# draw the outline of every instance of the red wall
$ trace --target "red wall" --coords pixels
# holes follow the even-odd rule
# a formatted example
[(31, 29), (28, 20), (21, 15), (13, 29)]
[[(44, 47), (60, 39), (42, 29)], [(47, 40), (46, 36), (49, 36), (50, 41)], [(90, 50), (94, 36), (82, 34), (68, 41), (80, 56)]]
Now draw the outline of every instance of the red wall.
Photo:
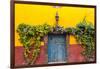
[(81, 46), (82, 45), (76, 44), (72, 44), (74, 45), (70, 45), (68, 48), (68, 63), (77, 62), (84, 62), (84, 55), (83, 57), (81, 53), (83, 50)]
[[(76, 44), (78, 45), (74, 44), (72, 45), (70, 45), (67, 50), (69, 52), (67, 54), (68, 58), (66, 58), (66, 59), (68, 63), (77, 62), (84, 62), (84, 58), (81, 54), (82, 50), (83, 50), (80, 45)], [(24, 51), (23, 47), (19, 46), (17, 47), (15, 47), (15, 66), (24, 65), (25, 65), (25, 63), (23, 55), (23, 51)], [(46, 55), (47, 51), (46, 53), (46, 47), (45, 46), (41, 46), (41, 48), (40, 52), (41, 52), (38, 58), (37, 59), (35, 64), (45, 64), (47, 61)]]

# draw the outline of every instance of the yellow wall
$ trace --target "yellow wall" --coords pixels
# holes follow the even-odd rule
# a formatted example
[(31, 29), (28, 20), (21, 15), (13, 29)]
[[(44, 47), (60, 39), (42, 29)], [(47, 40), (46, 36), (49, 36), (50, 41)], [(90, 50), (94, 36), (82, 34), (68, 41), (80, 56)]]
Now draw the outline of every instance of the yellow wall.
[[(19, 42), (18, 38), (19, 40), (19, 36), (17, 32), (16, 34), (16, 29), (20, 23), (25, 23), (31, 25), (37, 25), (47, 23), (50, 25), (54, 25), (55, 23), (55, 16), (57, 10), (60, 18), (59, 19), (59, 25), (66, 27), (73, 27), (78, 23), (83, 20), (84, 17), (86, 16), (87, 21), (92, 22), (94, 25), (94, 8), (86, 8), (72, 7), (62, 6), (59, 8), (55, 8), (52, 6), (37, 5), (21, 4), (15, 4), (15, 46), (21, 46), (23, 45)], [(76, 42), (74, 37), (72, 36), (70, 36), (71, 40), (70, 38), (70, 44), (75, 44), (78, 42)]]

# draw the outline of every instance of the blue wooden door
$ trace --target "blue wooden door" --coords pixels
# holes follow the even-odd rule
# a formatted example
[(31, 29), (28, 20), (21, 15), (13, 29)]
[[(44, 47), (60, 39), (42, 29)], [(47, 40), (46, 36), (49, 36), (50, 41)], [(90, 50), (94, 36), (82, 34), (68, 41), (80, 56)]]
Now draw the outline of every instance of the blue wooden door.
[(64, 35), (52, 35), (54, 34), (48, 36), (48, 63), (63, 63), (64, 62), (65, 64), (66, 60), (66, 36)]

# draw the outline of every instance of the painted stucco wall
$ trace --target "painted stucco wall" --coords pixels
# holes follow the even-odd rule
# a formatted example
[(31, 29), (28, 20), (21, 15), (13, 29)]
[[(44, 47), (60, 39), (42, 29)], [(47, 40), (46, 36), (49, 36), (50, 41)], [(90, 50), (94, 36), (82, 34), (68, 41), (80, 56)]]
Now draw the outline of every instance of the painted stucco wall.
[[(68, 51), (66, 59), (67, 63), (71, 63), (84, 62), (85, 61), (84, 56), (83, 57), (81, 53), (82, 51), (83, 50), (79, 44), (74, 44), (70, 45), (67, 49), (67, 53)], [(22, 46), (19, 46), (15, 48), (15, 66), (21, 66), (19, 65), (23, 66), (21, 65), (27, 65), (25, 62), (24, 58), (23, 53), (24, 50)], [(46, 46), (41, 46), (40, 52), (41, 52), (37, 59), (35, 63), (36, 65), (43, 64), (47, 64), (48, 62), (47, 58), (49, 57), (47, 57)]]
[[(58, 8), (54, 8), (54, 6), (48, 6), (36, 5), (20, 4), (15, 4), (15, 47), (16, 45), (15, 50), (15, 62), (16, 66), (19, 65), (24, 65), (25, 63), (23, 55), (23, 49), (22, 45), (23, 46), (18, 39), (19, 39), (19, 36), (17, 32), (16, 34), (16, 30), (19, 24), (24, 23), (30, 25), (38, 25), (46, 23), (53, 26), (54, 24), (55, 26), (55, 17), (56, 11), (58, 11), (59, 17), (59, 24), (60, 26), (64, 26), (64, 28), (69, 27), (75, 27), (75, 25), (79, 23), (81, 21), (82, 21), (85, 16), (86, 16), (86, 20), (93, 23), (94, 26), (94, 9), (92, 8), (87, 8), (67, 7), (62, 6)], [(74, 62), (82, 62), (84, 61), (84, 57), (81, 54), (82, 50), (83, 50), (79, 44), (77, 43), (75, 38), (73, 37), (75, 36), (69, 36), (70, 40), (69, 38), (69, 47), (67, 48), (68, 50), (68, 56), (66, 60), (69, 62), (67, 63)], [(46, 47), (45, 44), (42, 40), (41, 45), (41, 52), (37, 60), (36, 59), (36, 64), (45, 64), (47, 60), (45, 59), (47, 59), (46, 54), (46, 49), (45, 51)]]
[[(17, 32), (16, 34), (16, 30), (18, 26), (20, 23), (24, 23), (30, 25), (38, 25), (46, 23), (53, 26), (55, 23), (55, 17), (56, 11), (58, 11), (59, 17), (59, 24), (60, 26), (64, 26), (64, 28), (69, 27), (75, 27), (76, 24), (83, 20), (84, 17), (86, 16), (87, 21), (92, 22), (94, 25), (94, 9), (92, 8), (84, 8), (74, 7), (70, 7), (62, 6), (58, 8), (54, 8), (54, 6), (50, 6), (46, 5), (48, 6), (40, 5), (36, 5), (20, 4), (15, 4), (15, 46), (21, 46), (23, 45), (19, 42), (18, 38), (19, 40), (19, 36)], [(77, 44), (77, 43), (74, 37), (72, 36), (70, 36), (70, 44)], [(41, 46), (42, 45), (45, 43), (41, 42)]]

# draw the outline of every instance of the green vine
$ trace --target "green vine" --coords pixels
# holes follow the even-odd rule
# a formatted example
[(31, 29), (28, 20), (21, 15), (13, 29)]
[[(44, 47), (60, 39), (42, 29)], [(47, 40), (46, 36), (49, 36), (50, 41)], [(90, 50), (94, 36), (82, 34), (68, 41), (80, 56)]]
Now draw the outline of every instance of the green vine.
[(69, 34), (70, 34), (74, 35), (79, 43), (83, 45), (82, 46), (84, 49), (83, 53), (82, 51), (82, 56), (83, 54), (86, 58), (86, 61), (91, 61), (92, 60), (93, 62), (94, 55), (93, 55), (95, 51), (95, 30), (93, 25), (91, 24), (93, 23), (89, 23), (84, 19), (83, 21), (78, 24), (77, 24), (75, 28), (71, 27), (73, 28), (66, 28), (66, 32)]
[(93, 58), (93, 54), (95, 51), (95, 40), (94, 42), (95, 38), (95, 31), (94, 27), (90, 22), (90, 24), (86, 22), (85, 18), (83, 21), (76, 25), (76, 27), (71, 27), (64, 29), (64, 28), (59, 26), (53, 27), (51, 27), (51, 26), (47, 24), (32, 26), (28, 25), (23, 23), (18, 25), (17, 31), (20, 37), (20, 39), (19, 39), (22, 44), (23, 44), (24, 48), (24, 56), (27, 64), (28, 63), (30, 65), (34, 64), (37, 58), (40, 53), (40, 51), (41, 39), (46, 35), (51, 32), (56, 33), (62, 33), (67, 32), (65, 33), (74, 35), (79, 43), (82, 44), (83, 49), (84, 47), (84, 52), (83, 50), (82, 55), (83, 55), (85, 56), (87, 61), (89, 61), (91, 57), (92, 58)]
[(31, 65), (34, 63), (40, 52), (40, 46), (41, 38), (42, 38), (46, 35), (47, 35), (49, 31), (50, 33), (51, 26), (46, 24), (34, 26), (32, 26), (24, 24), (20, 24), (17, 29), (17, 31), (20, 37), (19, 41), (20, 39), (20, 41), (23, 45), (25, 50), (24, 51), (24, 56), (26, 60), (27, 63)]

